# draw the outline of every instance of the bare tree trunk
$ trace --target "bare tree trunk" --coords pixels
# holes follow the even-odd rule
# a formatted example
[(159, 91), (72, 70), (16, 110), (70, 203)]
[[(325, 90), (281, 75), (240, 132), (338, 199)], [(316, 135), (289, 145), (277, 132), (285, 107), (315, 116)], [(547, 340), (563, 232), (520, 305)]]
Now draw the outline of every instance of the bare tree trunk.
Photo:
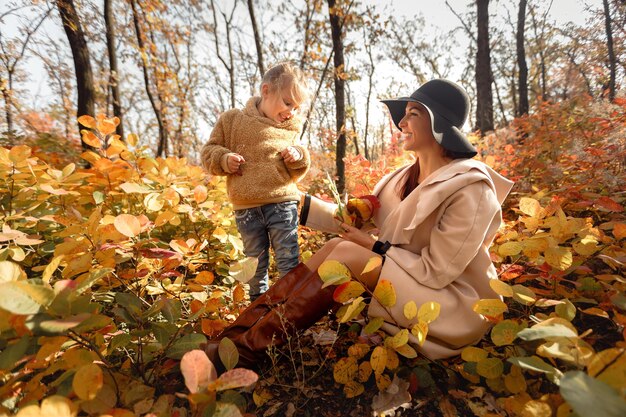
[(373, 54), (371, 44), (366, 42), (365, 48), (367, 52), (370, 65), (368, 69), (368, 89), (367, 94), (365, 115), (364, 138), (364, 155), (367, 160), (370, 160), (370, 156), (368, 144), (369, 119), (370, 103), (373, 86), (373, 77), (375, 68)]
[(549, 6), (545, 12), (542, 18), (542, 24), (541, 33), (539, 36), (538, 29), (538, 23), (536, 17), (535, 12), (533, 7), (530, 8), (531, 16), (533, 23), (533, 28), (536, 38), (539, 39), (539, 46), (538, 51), (540, 59), (541, 100), (545, 101), (549, 99), (547, 92), (547, 77), (546, 60), (544, 51), (545, 49), (544, 40), (546, 20), (547, 15), (552, 5), (552, 0)]
[(336, 0), (327, 0), (329, 9), (329, 17), (331, 29), (333, 49), (334, 53), (333, 62), (335, 70), (334, 79), (335, 100), (336, 108), (336, 129), (337, 133), (336, 158), (337, 191), (343, 193), (345, 186), (345, 167), (343, 159), (345, 157), (346, 147), (345, 118), (345, 82), (339, 73), (343, 71), (344, 65), (342, 27), (339, 14), (334, 11)]
[(261, 77), (264, 75), (265, 71), (263, 56), (263, 50), (261, 38), (255, 16), (253, 0), (247, 0), (248, 8), (252, 26), (255, 42), (257, 54), (257, 61)]
[(109, 87), (111, 92), (112, 98), (113, 114), (119, 118), (120, 122), (115, 132), (124, 140), (123, 119), (119, 89), (119, 75), (117, 63), (117, 52), (115, 40), (116, 31), (114, 17), (112, 10), (112, 6), (113, 0), (104, 0), (104, 16), (106, 35), (106, 39), (109, 61), (110, 76), (109, 77)]
[(611, 102), (614, 100), (616, 91), (615, 92), (616, 86), (615, 87), (616, 77), (616, 59), (614, 50), (613, 45), (613, 37), (611, 25), (611, 18), (608, 0), (603, 0), (605, 21), (605, 27), (607, 39), (608, 58), (609, 58), (610, 75), (608, 89), (608, 97)]
[[(70, 45), (73, 57), (77, 86), (77, 116), (88, 115), (95, 116), (95, 91), (88, 47), (73, 0), (56, 0), (56, 5), (62, 20), (64, 29)], [(83, 149), (91, 149), (88, 145), (81, 141)], [(78, 125), (79, 135), (82, 128)]]
[(235, 97), (235, 75), (233, 51), (231, 39), (231, 25), (238, 2), (234, 2), (230, 17), (227, 17), (225, 13), (221, 12), (225, 22), (226, 32), (226, 36), (229, 58), (228, 62), (221, 56), (218, 39), (217, 30), (218, 26), (215, 2), (211, 0), (211, 6), (215, 28), (215, 44), (218, 58), (222, 63), (228, 72), (229, 72), (231, 108), (234, 108), (236, 104)]
[(133, 22), (142, 60), (142, 68), (146, 92), (156, 117), (159, 131), (159, 141), (157, 149), (156, 156), (162, 156), (167, 155), (168, 141), (168, 132), (165, 123), (161, 100), (157, 104), (157, 99), (155, 98), (151, 87), (148, 67), (149, 65), (144, 38), (140, 23), (135, 0), (130, 0), (133, 18)]
[(525, 17), (527, 0), (520, 0), (519, 4), (518, 15), (516, 39), (516, 48), (518, 67), (519, 69), (518, 80), (519, 103), (517, 108), (516, 115), (520, 116), (528, 113), (529, 109), (528, 94), (528, 70), (525, 53), (525, 37), (524, 33), (525, 29)]
[(351, 128), (350, 134), (353, 140), (356, 155), (359, 155), (360, 153), (358, 141), (358, 136), (356, 132), (355, 109), (352, 103), (352, 94), (351, 90), (347, 84), (346, 89), (346, 95), (348, 107), (350, 110), (350, 118), (349, 116)]
[(489, 39), (489, 13), (488, 8), (489, 4), (489, 0), (477, 0), (477, 48), (475, 78), (476, 82), (477, 94), (476, 127), (482, 133), (493, 130), (494, 126), (493, 117), (493, 101), (491, 85), (492, 79)]

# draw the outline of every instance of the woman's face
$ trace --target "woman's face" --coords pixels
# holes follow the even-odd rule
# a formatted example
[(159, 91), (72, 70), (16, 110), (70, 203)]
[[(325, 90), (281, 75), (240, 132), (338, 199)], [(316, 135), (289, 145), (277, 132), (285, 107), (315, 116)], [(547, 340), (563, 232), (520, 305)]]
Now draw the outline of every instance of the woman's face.
[(403, 134), (403, 148), (408, 151), (417, 151), (433, 145), (437, 143), (432, 133), (430, 116), (427, 109), (421, 103), (408, 102), (405, 111), (405, 115), (402, 119), (399, 124)]

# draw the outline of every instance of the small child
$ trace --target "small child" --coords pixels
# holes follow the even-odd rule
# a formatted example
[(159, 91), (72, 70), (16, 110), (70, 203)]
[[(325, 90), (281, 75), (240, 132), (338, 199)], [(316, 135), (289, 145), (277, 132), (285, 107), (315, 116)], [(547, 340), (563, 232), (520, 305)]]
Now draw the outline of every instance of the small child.
[(257, 257), (259, 261), (255, 275), (249, 282), (252, 301), (268, 289), (268, 272), (270, 243), (274, 251), (277, 268), (281, 277), (295, 267), (299, 262), (297, 205), (301, 197), (296, 184), (306, 173), (310, 166), (310, 156), (307, 149), (298, 144), (303, 122), (296, 114), (301, 104), (306, 100), (308, 93), (305, 79), (301, 71), (289, 63), (279, 63), (264, 74), (261, 85), (261, 97), (251, 97), (243, 110), (231, 109), (220, 115), (208, 142), (203, 147), (201, 153), (202, 164), (209, 173), (216, 175), (227, 175), (227, 192), (234, 209), (237, 227), (242, 237), (246, 256)]

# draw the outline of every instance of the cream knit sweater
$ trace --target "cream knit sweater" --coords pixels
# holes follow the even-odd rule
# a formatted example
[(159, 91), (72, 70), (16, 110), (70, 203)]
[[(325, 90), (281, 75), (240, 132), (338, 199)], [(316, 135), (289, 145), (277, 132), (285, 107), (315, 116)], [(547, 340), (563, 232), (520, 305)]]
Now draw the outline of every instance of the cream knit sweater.
[[(302, 123), (301, 119), (295, 117), (282, 123), (278, 123), (260, 114), (256, 106), (261, 97), (251, 97), (243, 110), (231, 109), (220, 115), (208, 141), (201, 150), (201, 160), (205, 170), (214, 175), (227, 175), (227, 188), (228, 196), (235, 209), (249, 208), (271, 203), (300, 200), (300, 195), (296, 184), (306, 173), (310, 166), (310, 156), (308, 150), (298, 144)], [(227, 170), (226, 159), (229, 153), (236, 153), (244, 156), (245, 162), (241, 167), (242, 175), (230, 174)], [(294, 146), (303, 157), (298, 161), (287, 164), (279, 153), (289, 146)]]

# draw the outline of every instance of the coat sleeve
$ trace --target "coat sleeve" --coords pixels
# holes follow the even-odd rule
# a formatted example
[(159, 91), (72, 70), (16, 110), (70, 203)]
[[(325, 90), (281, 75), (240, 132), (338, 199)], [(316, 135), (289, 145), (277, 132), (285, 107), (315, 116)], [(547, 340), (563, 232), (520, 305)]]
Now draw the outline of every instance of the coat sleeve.
[(460, 276), (482, 247), (491, 244), (485, 240), (495, 217), (500, 218), (500, 206), (492, 189), (483, 180), (467, 186), (461, 191), (451, 196), (443, 214), (438, 223), (431, 232), (429, 245), (423, 248), (419, 254), (410, 251), (393, 245), (387, 252), (387, 261), (393, 261), (414, 279), (422, 285), (435, 289), (444, 288)]
[(311, 162), (310, 154), (307, 148), (300, 145), (291, 145), (298, 150), (302, 156), (300, 160), (293, 162), (288, 163), (284, 162), (287, 168), (292, 179), (296, 182), (300, 181), (306, 174), (310, 168)]
[(306, 226), (323, 232), (332, 233), (339, 233), (340, 222), (334, 217), (337, 209), (337, 205), (332, 203), (326, 202), (313, 196), (307, 195), (306, 194), (300, 216), (300, 225)]
[(225, 146), (227, 138), (225, 122), (226, 114), (222, 114), (219, 118), (211, 133), (209, 141), (201, 148), (201, 161), (205, 170), (211, 174), (216, 175), (227, 175), (229, 173), (225, 164), (225, 157), (233, 152)]

